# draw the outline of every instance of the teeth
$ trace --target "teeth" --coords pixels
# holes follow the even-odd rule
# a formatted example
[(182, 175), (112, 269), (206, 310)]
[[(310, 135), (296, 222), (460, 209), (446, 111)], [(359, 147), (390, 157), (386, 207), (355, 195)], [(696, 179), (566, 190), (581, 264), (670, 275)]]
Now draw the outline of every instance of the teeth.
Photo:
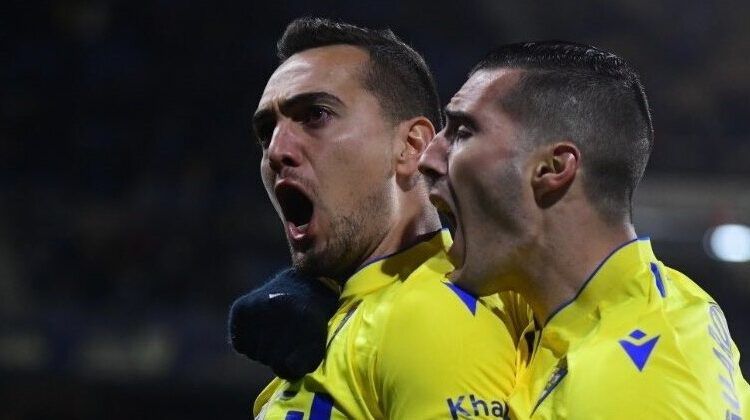
[(306, 224), (298, 226), (297, 227), (298, 230), (302, 231), (306, 231), (308, 229), (309, 225), (309, 223), (306, 223)]

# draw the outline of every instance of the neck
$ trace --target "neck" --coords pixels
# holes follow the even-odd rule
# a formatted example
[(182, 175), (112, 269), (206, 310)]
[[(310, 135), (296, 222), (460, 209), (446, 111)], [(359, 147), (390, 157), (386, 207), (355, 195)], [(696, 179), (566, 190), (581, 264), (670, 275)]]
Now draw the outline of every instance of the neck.
[(394, 187), (393, 199), (395, 204), (385, 227), (386, 231), (382, 237), (371, 249), (361, 261), (358, 269), (372, 261), (395, 253), (418, 242), (424, 235), (441, 229), (441, 223), (437, 211), (429, 201), (426, 186), (420, 182), (415, 182), (408, 188)]
[[(436, 209), (430, 204), (426, 190), (413, 189), (406, 191), (400, 191), (391, 199), (395, 200), (395, 205), (386, 217), (382, 219), (365, 221), (368, 232), (369, 246), (356, 256), (352, 265), (345, 264), (350, 269), (333, 278), (342, 285), (356, 272), (373, 261), (392, 255), (422, 240), (425, 235), (441, 229), (441, 223)], [(375, 212), (382, 211), (376, 208)]]
[(371, 261), (377, 259), (396, 253), (401, 250), (414, 244), (423, 238), (427, 234), (434, 232), (442, 228), (439, 217), (436, 211), (426, 199), (425, 202), (415, 205), (410, 208), (401, 208), (395, 216), (396, 220), (392, 222), (390, 227), (384, 237), (362, 265), (365, 265)]
[(545, 324), (553, 313), (564, 304), (574, 299), (597, 267), (615, 248), (628, 241), (636, 238), (634, 227), (628, 221), (614, 226), (603, 221), (593, 209), (582, 210), (577, 208), (575, 217), (565, 218), (565, 214), (558, 214), (553, 220), (545, 220), (544, 227), (539, 235), (538, 245), (530, 254), (530, 263), (526, 265), (526, 281), (523, 292), (540, 322)]

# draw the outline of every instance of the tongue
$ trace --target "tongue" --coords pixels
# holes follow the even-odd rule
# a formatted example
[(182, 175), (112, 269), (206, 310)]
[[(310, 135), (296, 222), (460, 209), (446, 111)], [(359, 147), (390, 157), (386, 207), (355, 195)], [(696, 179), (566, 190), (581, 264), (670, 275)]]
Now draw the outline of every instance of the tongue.
[(302, 225), (296, 225), (292, 222), (288, 222), (288, 228), (291, 235), (293, 239), (297, 240), (301, 240), (306, 236), (309, 225), (309, 223)]

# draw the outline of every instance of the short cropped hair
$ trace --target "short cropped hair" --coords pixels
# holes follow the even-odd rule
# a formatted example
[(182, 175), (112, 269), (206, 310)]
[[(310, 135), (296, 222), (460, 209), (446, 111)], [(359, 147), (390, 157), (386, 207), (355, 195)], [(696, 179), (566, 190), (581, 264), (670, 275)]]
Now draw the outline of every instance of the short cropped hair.
[(378, 100), (386, 116), (395, 123), (419, 116), (423, 116), (429, 119), (438, 131), (442, 125), (439, 99), (433, 77), (423, 57), (413, 49), (403, 42), (390, 30), (375, 30), (320, 18), (305, 17), (297, 19), (290, 23), (277, 43), (277, 54), (281, 64), (296, 53), (314, 48), (335, 45), (349, 45), (361, 48), (369, 54), (369, 62), (362, 81), (363, 87), (372, 93)]
[(505, 45), (493, 50), (473, 68), (470, 74), (483, 70), (509, 68), (523, 70), (518, 83), (501, 101), (502, 109), (523, 126), (524, 135), (535, 144), (545, 144), (564, 139), (571, 140), (580, 148), (582, 156), (582, 169), (585, 174), (584, 191), (605, 219), (614, 223), (627, 219), (632, 221), (632, 196), (645, 170), (653, 145), (653, 126), (647, 98), (638, 74), (624, 59), (614, 54), (592, 46), (564, 41), (540, 41)]

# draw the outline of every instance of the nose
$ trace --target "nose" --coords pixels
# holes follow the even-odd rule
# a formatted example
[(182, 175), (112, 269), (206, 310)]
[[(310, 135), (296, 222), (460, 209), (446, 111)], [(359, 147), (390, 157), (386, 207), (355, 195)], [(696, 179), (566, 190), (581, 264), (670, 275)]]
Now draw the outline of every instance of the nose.
[(447, 161), (448, 151), (449, 145), (447, 140), (444, 135), (444, 131), (440, 131), (433, 139), (425, 150), (420, 159), (418, 169), (433, 183), (440, 178), (446, 175), (448, 166)]
[(284, 166), (295, 167), (299, 166), (301, 162), (301, 153), (299, 149), (299, 134), (295, 131), (293, 122), (289, 120), (280, 120), (277, 124), (268, 147), (268, 158), (271, 169), (278, 173)]

